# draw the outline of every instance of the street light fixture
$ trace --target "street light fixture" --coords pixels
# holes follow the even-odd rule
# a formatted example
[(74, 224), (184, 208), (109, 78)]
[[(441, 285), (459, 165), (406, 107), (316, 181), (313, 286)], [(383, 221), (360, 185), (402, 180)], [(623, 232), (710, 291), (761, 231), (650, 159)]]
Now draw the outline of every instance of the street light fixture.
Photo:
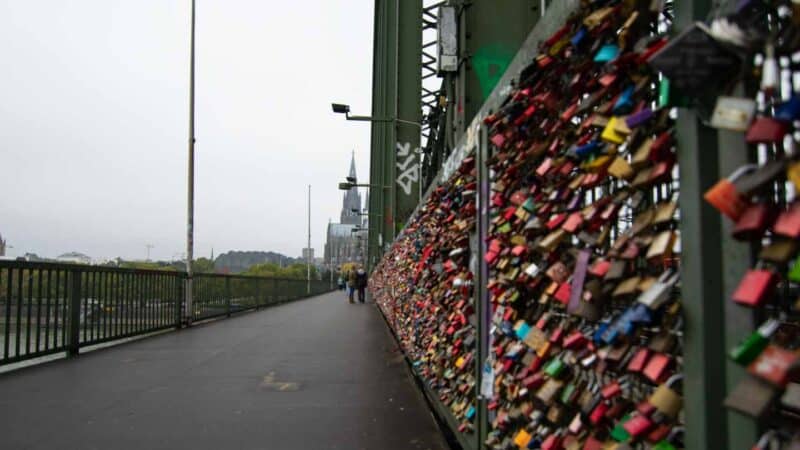
[(334, 113), (341, 114), (345, 114), (346, 120), (355, 121), (380, 122), (394, 122), (417, 126), (421, 128), (422, 124), (416, 122), (395, 118), (375, 118), (368, 116), (350, 116), (350, 109), (349, 105), (345, 104), (332, 103), (331, 105)]
[(381, 215), (379, 214), (363, 213), (358, 209), (354, 208), (350, 210), (352, 211), (351, 212), (355, 213), (360, 216), (377, 217), (381, 217)]
[(349, 105), (343, 104), (332, 103), (332, 108), (334, 113), (340, 113), (349, 114), (350, 109)]
[(347, 191), (355, 187), (380, 188), (389, 189), (392, 187), (390, 186), (382, 186), (371, 184), (360, 184), (353, 182), (349, 181), (352, 177), (348, 177), (348, 181), (346, 182), (340, 182), (338, 185), (338, 189)]

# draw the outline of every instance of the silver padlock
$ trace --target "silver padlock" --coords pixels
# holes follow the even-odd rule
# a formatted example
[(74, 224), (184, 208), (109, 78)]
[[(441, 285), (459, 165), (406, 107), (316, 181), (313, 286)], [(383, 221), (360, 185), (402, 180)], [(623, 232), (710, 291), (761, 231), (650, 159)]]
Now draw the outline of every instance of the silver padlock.
[(651, 287), (640, 295), (637, 300), (638, 302), (643, 304), (652, 310), (656, 310), (666, 302), (670, 298), (670, 294), (674, 286), (680, 278), (680, 274), (671, 270), (665, 271)]

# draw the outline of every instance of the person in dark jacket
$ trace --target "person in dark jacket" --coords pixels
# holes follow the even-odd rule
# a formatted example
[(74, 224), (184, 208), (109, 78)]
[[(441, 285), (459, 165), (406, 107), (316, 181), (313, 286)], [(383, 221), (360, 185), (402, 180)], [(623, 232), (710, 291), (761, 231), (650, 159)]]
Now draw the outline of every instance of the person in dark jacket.
[(356, 290), (357, 276), (357, 271), (355, 267), (350, 270), (347, 279), (347, 290), (349, 303), (354, 303), (354, 294)]
[(365, 303), (365, 291), (367, 284), (367, 273), (363, 268), (359, 266), (356, 271), (356, 281), (355, 286), (358, 292), (358, 299), (359, 303)]

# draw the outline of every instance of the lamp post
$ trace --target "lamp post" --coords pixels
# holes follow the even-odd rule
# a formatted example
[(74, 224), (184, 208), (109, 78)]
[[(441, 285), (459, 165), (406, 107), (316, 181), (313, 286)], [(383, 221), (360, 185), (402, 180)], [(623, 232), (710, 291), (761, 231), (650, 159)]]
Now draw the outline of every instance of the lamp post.
[(192, 293), (193, 281), (193, 272), (192, 268), (194, 236), (193, 230), (194, 216), (194, 162), (195, 126), (194, 122), (195, 108), (195, 0), (191, 0), (191, 9), (190, 68), (189, 116), (188, 168), (187, 205), (187, 243), (186, 266), (187, 274), (186, 287), (185, 312), (187, 324), (191, 324), (193, 313), (193, 297)]
[(310, 229), (311, 225), (311, 186), (309, 183), (308, 188), (308, 230), (306, 255), (307, 269), (307, 295), (310, 295), (311, 291), (310, 279), (311, 257), (311, 249), (310, 245), (311, 235)]

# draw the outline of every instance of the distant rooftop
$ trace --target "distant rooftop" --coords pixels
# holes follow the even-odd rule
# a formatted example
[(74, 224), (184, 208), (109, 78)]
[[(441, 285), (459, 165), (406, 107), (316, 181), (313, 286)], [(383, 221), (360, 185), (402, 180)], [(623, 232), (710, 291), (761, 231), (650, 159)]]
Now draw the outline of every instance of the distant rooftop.
[(58, 256), (59, 259), (64, 258), (76, 258), (87, 259), (91, 259), (90, 257), (84, 254), (77, 252), (69, 252)]

